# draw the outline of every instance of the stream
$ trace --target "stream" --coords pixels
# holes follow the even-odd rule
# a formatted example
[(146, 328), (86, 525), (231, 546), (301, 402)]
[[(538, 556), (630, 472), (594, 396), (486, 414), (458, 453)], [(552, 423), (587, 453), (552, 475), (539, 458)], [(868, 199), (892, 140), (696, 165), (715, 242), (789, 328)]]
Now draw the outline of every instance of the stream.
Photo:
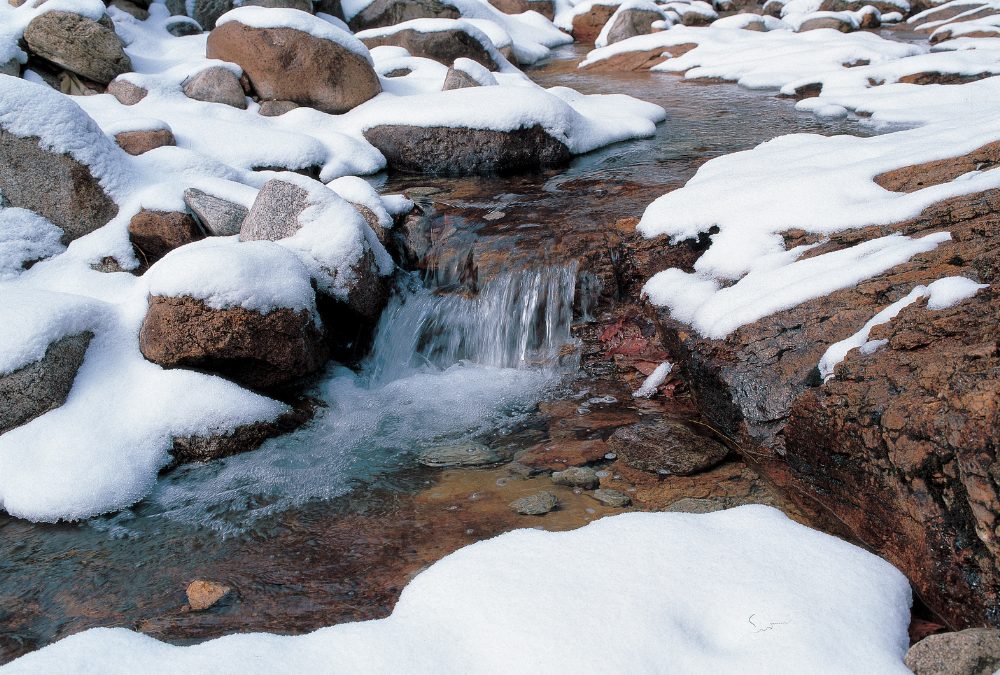
[[(653, 138), (617, 144), (574, 159), (566, 168), (511, 176), (443, 177), (381, 174), (370, 179), (384, 193), (408, 192), (423, 210), (424, 246), (381, 320), (370, 355), (354, 371), (334, 363), (301, 389), (322, 403), (315, 419), (300, 431), (269, 441), (258, 450), (211, 463), (186, 465), (162, 473), (153, 493), (130, 509), (77, 523), (35, 524), (0, 514), (0, 664), (74, 632), (97, 626), (124, 626), (176, 644), (188, 644), (231, 632), (258, 631), (301, 633), (329, 624), (387, 616), (406, 581), (437, 559), (460, 547), (520, 526), (565, 530), (620, 511), (508, 461), (535, 447), (598, 447), (619, 426), (664, 415), (695, 416), (688, 400), (635, 404), (612, 362), (602, 355), (601, 334), (612, 321), (623, 320), (653, 343), (653, 330), (628, 304), (609, 237), (610, 224), (638, 216), (654, 198), (685, 183), (703, 162), (790, 133), (871, 135), (875, 131), (856, 118), (830, 122), (794, 110), (793, 101), (727, 84), (689, 83), (674, 75), (649, 73), (591, 74), (574, 69), (589, 47), (577, 44), (558, 48), (548, 62), (527, 72), (542, 86), (568, 86), (585, 93), (625, 93), (663, 106), (669, 113)], [(738, 462), (729, 461), (703, 482), (690, 478), (671, 486), (615, 475), (640, 509), (684, 497), (774, 502), (759, 481)], [(444, 447), (485, 447), (502, 459), (482, 468), (435, 469), (417, 461), (423, 451)], [(544, 489), (558, 492), (561, 508), (543, 517), (516, 516), (506, 506), (511, 501)], [(232, 591), (208, 610), (191, 611), (184, 589), (197, 578), (226, 584)], [(611, 456), (593, 465), (614, 473)]]

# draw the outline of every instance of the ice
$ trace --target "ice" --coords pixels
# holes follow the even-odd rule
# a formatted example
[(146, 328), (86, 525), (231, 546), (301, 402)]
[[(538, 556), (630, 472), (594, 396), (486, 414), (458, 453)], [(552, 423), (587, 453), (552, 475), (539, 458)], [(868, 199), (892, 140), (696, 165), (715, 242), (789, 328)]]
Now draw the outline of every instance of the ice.
[(657, 392), (657, 388), (664, 382), (672, 370), (673, 364), (669, 362), (663, 362), (655, 368), (653, 372), (646, 378), (640, 388), (634, 392), (633, 397), (638, 398), (649, 398)]
[(911, 592), (906, 578), (888, 563), (857, 547), (795, 523), (770, 506), (745, 506), (709, 514), (633, 513), (602, 519), (574, 531), (554, 533), (525, 528), (468, 546), (440, 560), (409, 583), (388, 619), (331, 626), (303, 636), (236, 634), (188, 647), (174, 647), (122, 628), (98, 628), (76, 634), (4, 666), (5, 675), (59, 672), (150, 675), (210, 670), (216, 673), (434, 673), (620, 672), (626, 654), (630, 673), (713, 673), (719, 675), (839, 675), (845, 673), (909, 674), (901, 659), (907, 648)]

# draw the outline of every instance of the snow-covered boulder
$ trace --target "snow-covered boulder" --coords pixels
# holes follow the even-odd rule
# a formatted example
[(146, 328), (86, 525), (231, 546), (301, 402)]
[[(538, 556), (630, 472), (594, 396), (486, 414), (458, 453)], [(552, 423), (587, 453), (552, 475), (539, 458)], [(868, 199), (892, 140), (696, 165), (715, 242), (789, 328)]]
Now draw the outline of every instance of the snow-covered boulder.
[(282, 247), (269, 242), (238, 243), (228, 239), (209, 239), (172, 251), (146, 273), (149, 285), (149, 307), (140, 332), (140, 350), (147, 359), (166, 368), (187, 367), (217, 372), (253, 389), (269, 389), (314, 372), (326, 364), (327, 352), (317, 314), (309, 273), (295, 255)]
[(120, 191), (129, 180), (128, 155), (111, 140), (90, 117), (71, 99), (45, 86), (3, 76), (0, 80), (0, 192), (8, 205), (34, 211), (63, 230), (63, 244), (106, 225), (119, 211), (110, 193)]
[(332, 114), (344, 113), (380, 93), (381, 88), (366, 47), (350, 34), (321, 19), (297, 10), (245, 7), (231, 11), (219, 19), (218, 25), (210, 34), (207, 41), (207, 57), (239, 64), (262, 100), (290, 101)]
[(489, 37), (481, 30), (464, 20), (439, 19), (419, 19), (384, 28), (368, 30), (358, 33), (357, 37), (370, 49), (381, 46), (396, 46), (404, 48), (413, 56), (427, 58), (449, 66), (458, 58), (468, 58), (493, 71), (499, 71), (504, 60)]
[(31, 53), (90, 80), (106, 85), (118, 75), (132, 70), (131, 61), (126, 54), (110, 20), (105, 16), (100, 23), (89, 18), (72, 12), (51, 11), (40, 14), (30, 21), (22, 36)]
[(648, 0), (632, 0), (622, 4), (605, 25), (595, 42), (595, 46), (602, 47), (624, 40), (637, 35), (644, 35), (652, 33), (652, 24), (657, 21), (667, 20), (667, 14), (655, 4)]
[(415, 19), (432, 18), (459, 19), (461, 15), (458, 9), (452, 5), (435, 0), (376, 0), (366, 4), (362, 2), (362, 8), (347, 16), (347, 22), (352, 31), (356, 32), (376, 28), (389, 26)]
[(606, 24), (620, 7), (620, 3), (602, 0), (588, 0), (577, 5), (574, 9), (571, 33), (574, 39), (578, 41), (591, 41), (597, 38)]
[(140, 101), (148, 94), (147, 90), (134, 84), (128, 80), (121, 77), (117, 77), (107, 85), (107, 93), (112, 95), (122, 104), (128, 106), (134, 105)]
[(521, 14), (528, 11), (535, 11), (551, 21), (555, 18), (555, 2), (552, 0), (489, 0), (490, 4), (506, 14), (512, 15)]

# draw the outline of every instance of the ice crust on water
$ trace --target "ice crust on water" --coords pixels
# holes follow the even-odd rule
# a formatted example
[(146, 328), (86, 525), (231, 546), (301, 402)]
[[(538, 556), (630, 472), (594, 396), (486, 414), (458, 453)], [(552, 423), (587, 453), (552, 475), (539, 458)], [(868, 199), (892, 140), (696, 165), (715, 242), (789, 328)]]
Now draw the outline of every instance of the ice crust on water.
[(168, 297), (190, 297), (204, 301), (207, 306), (220, 310), (238, 307), (267, 314), (276, 309), (283, 308), (313, 312), (315, 308), (315, 295), (308, 270), (293, 253), (278, 244), (267, 241), (238, 242), (238, 234), (231, 237), (210, 237), (172, 251), (152, 266), (145, 275), (150, 295)]
[[(577, 530), (557, 533), (522, 529), (467, 546), (435, 563), (407, 585), (389, 618), (337, 625), (302, 636), (236, 634), (188, 647), (174, 647), (126, 629), (90, 629), (8, 663), (2, 670), (11, 675), (57, 672), (148, 675), (211, 670), (218, 673), (445, 673), (618, 672), (627, 654), (630, 672), (777, 675), (867, 673), (907, 675), (902, 659), (908, 645), (910, 590), (906, 578), (888, 563), (857, 547), (793, 522), (770, 506), (746, 506), (710, 514), (632, 513), (601, 519)], [(615, 645), (615, 649), (595, 649), (595, 645)]]
[(924, 297), (928, 298), (927, 309), (931, 311), (945, 309), (975, 295), (978, 290), (987, 286), (962, 277), (947, 277), (936, 281), (926, 286), (920, 285), (916, 287), (906, 296), (882, 310), (866, 323), (864, 327), (853, 335), (830, 346), (824, 354), (818, 365), (820, 375), (827, 381), (834, 377), (835, 366), (842, 362), (851, 349), (860, 348), (864, 354), (871, 354), (879, 347), (887, 343), (886, 340), (867, 341), (871, 329), (878, 325), (888, 323), (904, 308)]

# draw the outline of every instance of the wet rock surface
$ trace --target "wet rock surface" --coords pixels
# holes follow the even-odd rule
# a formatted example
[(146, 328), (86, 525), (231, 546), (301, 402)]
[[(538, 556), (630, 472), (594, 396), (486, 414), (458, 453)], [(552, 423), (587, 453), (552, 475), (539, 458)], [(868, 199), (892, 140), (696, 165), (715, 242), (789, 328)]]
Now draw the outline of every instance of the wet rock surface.
[(600, 485), (600, 480), (595, 471), (589, 467), (572, 467), (562, 471), (554, 472), (551, 477), (553, 483), (559, 485), (565, 485), (590, 490), (595, 489)]
[(459, 444), (433, 447), (421, 451), (418, 456), (418, 461), (423, 465), (435, 467), (478, 466), (492, 464), (502, 461), (503, 457), (494, 450), (483, 444), (474, 442)]
[(608, 440), (608, 445), (624, 463), (635, 469), (664, 475), (668, 474), (686, 476), (711, 468), (723, 460), (729, 451), (725, 446), (710, 438), (696, 434), (686, 425), (679, 423), (664, 423), (655, 425), (638, 424), (620, 428)]
[(558, 505), (558, 499), (554, 493), (546, 491), (541, 491), (534, 495), (516, 500), (510, 504), (511, 510), (520, 515), (525, 515), (532, 516), (543, 515), (555, 509)]

